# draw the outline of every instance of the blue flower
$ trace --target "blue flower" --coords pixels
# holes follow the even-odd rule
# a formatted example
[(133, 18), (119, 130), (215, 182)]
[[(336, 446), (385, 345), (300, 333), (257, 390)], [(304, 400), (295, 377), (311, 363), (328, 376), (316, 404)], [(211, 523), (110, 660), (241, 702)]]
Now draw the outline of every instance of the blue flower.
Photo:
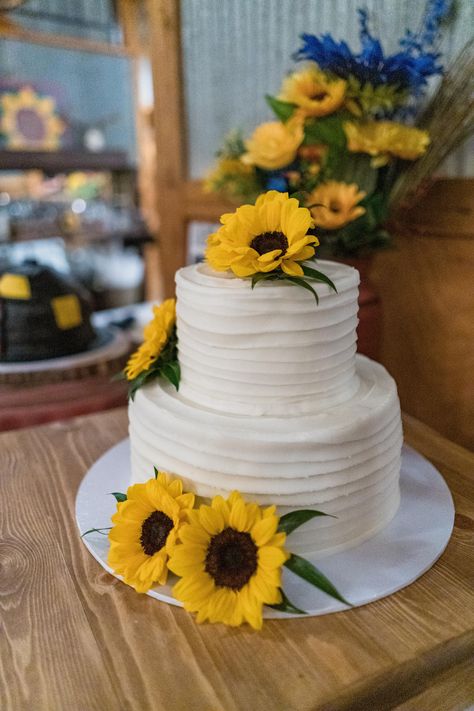
[(295, 55), (296, 60), (311, 60), (317, 63), (321, 69), (329, 71), (338, 76), (344, 78), (351, 76), (359, 80), (362, 84), (371, 83), (374, 87), (385, 84), (392, 84), (401, 89), (406, 89), (415, 96), (420, 95), (430, 76), (441, 73), (442, 67), (438, 64), (439, 54), (428, 50), (438, 37), (440, 24), (449, 11), (452, 0), (428, 0), (421, 30), (416, 35), (408, 31), (400, 41), (400, 52), (386, 56), (379, 40), (371, 35), (368, 25), (368, 14), (366, 9), (358, 9), (361, 50), (360, 54), (355, 54), (344, 41), (337, 42), (328, 34), (319, 37), (308, 34), (302, 34), (303, 45)]
[(275, 190), (281, 192), (286, 192), (288, 189), (288, 185), (286, 179), (280, 174), (273, 174), (268, 177), (266, 184), (266, 190)]

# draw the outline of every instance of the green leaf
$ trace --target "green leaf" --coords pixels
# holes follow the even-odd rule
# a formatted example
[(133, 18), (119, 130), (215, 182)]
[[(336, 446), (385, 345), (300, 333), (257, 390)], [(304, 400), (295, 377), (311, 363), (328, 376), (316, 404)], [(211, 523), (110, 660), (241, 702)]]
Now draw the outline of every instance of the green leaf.
[(282, 589), (280, 587), (280, 591), (282, 598), (282, 602), (277, 604), (270, 605), (266, 605), (273, 609), (287, 613), (297, 614), (301, 614), (305, 615), (307, 612), (298, 608), (292, 604)]
[(112, 382), (114, 382), (123, 381), (127, 379), (125, 374), (123, 370), (122, 370), (112, 376), (111, 381)]
[(290, 194), (289, 197), (297, 200), (300, 204), (300, 206), (305, 206), (306, 194), (302, 191), (297, 191), (295, 192)]
[(319, 298), (316, 292), (303, 278), (299, 277), (286, 275), (284, 278), (289, 281), (311, 292), (315, 298), (317, 304), (319, 304)]
[(304, 579), (318, 589), (322, 591), (346, 605), (351, 606), (351, 604), (343, 597), (329, 580), (315, 566), (305, 559), (293, 553), (284, 565), (295, 574)]
[(252, 276), (251, 288), (254, 289), (257, 283), (261, 281), (268, 280), (277, 280), (282, 278), (280, 274), (276, 272), (269, 272), (265, 273), (260, 271)]
[(119, 492), (110, 492), (115, 498), (117, 502), (123, 502), (127, 500), (127, 495), (123, 493)]
[(270, 95), (266, 95), (265, 98), (268, 104), (275, 114), (282, 122), (286, 122), (293, 114), (296, 108), (296, 105), (291, 103), (280, 100)]
[(375, 190), (377, 182), (378, 170), (371, 167), (371, 156), (360, 153), (351, 153), (345, 152), (343, 156), (343, 160), (334, 163), (331, 175), (332, 179), (344, 182), (348, 184), (353, 183), (357, 183), (358, 187), (369, 195)]
[(180, 374), (180, 366), (178, 361), (164, 363), (161, 369), (161, 374), (171, 382), (177, 390), (179, 390)]
[(337, 293), (337, 289), (335, 285), (330, 278), (323, 273), (310, 267), (305, 264), (302, 265), (304, 274), (309, 277), (318, 281), (325, 283)]
[(159, 471), (156, 466), (153, 467), (154, 471), (154, 476), (156, 480), (158, 477)]
[(340, 151), (346, 150), (346, 136), (343, 127), (343, 119), (339, 116), (326, 116), (328, 117), (317, 118), (311, 121), (307, 121), (305, 127), (305, 134), (304, 145), (324, 144), (333, 146)]
[(102, 528), (94, 528), (90, 529), (85, 532), (80, 536), (81, 538), (91, 533), (96, 532), (101, 534), (102, 535), (108, 535), (102, 532), (104, 531), (108, 531), (112, 529), (112, 526), (108, 527)]
[(277, 531), (286, 533), (288, 535), (306, 522), (318, 516), (328, 516), (334, 518), (336, 517), (317, 510), (298, 510), (284, 515), (280, 519)]

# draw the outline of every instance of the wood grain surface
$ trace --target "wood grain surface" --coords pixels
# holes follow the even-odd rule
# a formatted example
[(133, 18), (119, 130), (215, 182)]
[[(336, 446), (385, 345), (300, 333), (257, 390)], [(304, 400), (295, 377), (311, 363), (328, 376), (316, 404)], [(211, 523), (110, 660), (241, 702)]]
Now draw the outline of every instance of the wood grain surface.
[(452, 489), (457, 511), (454, 534), (443, 557), (420, 580), (394, 595), (358, 609), (316, 618), (266, 622), (261, 633), (215, 625), (198, 626), (187, 612), (138, 594), (105, 572), (88, 552), (79, 539), (74, 516), (75, 495), (86, 470), (105, 451), (126, 435), (127, 413), (122, 409), (37, 428), (0, 435), (0, 706), (3, 711), (242, 711), (310, 711), (413, 709), (431, 711), (467, 708), (474, 692), (467, 672), (474, 645), (473, 529), (474, 525), (474, 456), (408, 417), (405, 422), (406, 440), (438, 466)]

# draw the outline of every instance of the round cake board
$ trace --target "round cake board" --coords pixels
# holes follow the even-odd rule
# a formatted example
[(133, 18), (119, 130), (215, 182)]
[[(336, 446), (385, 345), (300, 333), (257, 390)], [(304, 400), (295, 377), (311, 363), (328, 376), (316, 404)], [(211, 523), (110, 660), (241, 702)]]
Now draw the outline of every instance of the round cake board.
[[(323, 558), (304, 555), (321, 570), (353, 606), (361, 606), (387, 596), (409, 585), (426, 572), (442, 554), (450, 538), (454, 522), (454, 506), (450, 492), (441, 474), (425, 459), (411, 448), (404, 446), (402, 454), (400, 507), (394, 518), (385, 529), (358, 546)], [(130, 445), (128, 438), (109, 450), (92, 466), (81, 483), (76, 500), (76, 516), (80, 534), (90, 529), (110, 526), (110, 518), (116, 509), (116, 500), (108, 493), (115, 491), (126, 492), (131, 480)], [(312, 617), (347, 609), (345, 605), (321, 592), (284, 568), (283, 573), (283, 589), (293, 604)], [(107, 564), (108, 536), (92, 532), (82, 539), (86, 547), (103, 568), (114, 574)], [(170, 576), (168, 584), (150, 590), (147, 594), (159, 600), (176, 605), (181, 605), (172, 595), (172, 587), (177, 578)], [(264, 607), (264, 618), (284, 618), (301, 616), (283, 613)], [(287, 549), (291, 551), (291, 533), (287, 540)]]

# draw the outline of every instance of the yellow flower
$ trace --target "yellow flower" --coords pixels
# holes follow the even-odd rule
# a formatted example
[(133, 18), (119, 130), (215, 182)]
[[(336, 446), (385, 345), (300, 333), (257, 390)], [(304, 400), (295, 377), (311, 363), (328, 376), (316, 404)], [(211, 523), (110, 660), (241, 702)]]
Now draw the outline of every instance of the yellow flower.
[(154, 317), (147, 325), (144, 330), (144, 341), (141, 345), (130, 357), (124, 371), (128, 380), (132, 380), (148, 369), (157, 358), (166, 344), (176, 321), (176, 303), (174, 298), (165, 300), (160, 306), (153, 306)]
[(428, 132), (416, 128), (405, 126), (396, 122), (386, 121), (369, 121), (364, 123), (344, 122), (344, 128), (348, 142), (348, 149), (353, 152), (363, 152), (375, 157), (372, 162), (373, 167), (379, 167), (388, 163), (391, 155), (407, 160), (414, 160), (424, 154), (430, 141)]
[(175, 479), (163, 472), (159, 472), (157, 477), (142, 484), (136, 484), (128, 488), (126, 501), (117, 503), (117, 511), (112, 517), (113, 527), (109, 533), (110, 547), (108, 558), (108, 563), (114, 572), (122, 576), (125, 582), (135, 588), (136, 592), (145, 593), (154, 583), (165, 584), (168, 572), (167, 565), (168, 557), (172, 553), (181, 528), (194, 504), (194, 495), (190, 493), (183, 494), (181, 480)]
[[(17, 93), (5, 93), (0, 99), (0, 132), (6, 134), (6, 146), (13, 149), (34, 148), (46, 150), (55, 150), (59, 147), (60, 139), (65, 129), (64, 123), (56, 113), (55, 100), (51, 97), (41, 97), (30, 87), (24, 87)], [(25, 132), (22, 128), (22, 119), (28, 119), (29, 125), (33, 127), (32, 131)]]
[(311, 212), (317, 225), (328, 230), (332, 230), (337, 229), (354, 220), (365, 213), (365, 209), (357, 204), (365, 197), (366, 193), (359, 190), (357, 184), (349, 184), (333, 181), (329, 181), (318, 186), (311, 194), (308, 200), (309, 204), (318, 204), (322, 206), (318, 207), (312, 207)]
[(263, 169), (272, 170), (278, 169), (288, 165), (295, 159), (297, 150), (303, 140), (304, 134), (302, 121), (298, 116), (285, 123), (277, 122), (270, 122), (264, 123), (257, 127), (250, 139), (245, 142), (246, 152), (240, 160), (249, 165), (255, 165)]
[(262, 627), (262, 608), (264, 604), (276, 604), (281, 602), (281, 567), (290, 556), (284, 548), (286, 534), (277, 532), (279, 520), (274, 506), (264, 509), (254, 503), (246, 504), (238, 492), (233, 492), (226, 501), (220, 496), (214, 497), (210, 506), (204, 505), (189, 514), (190, 523), (183, 526), (180, 532), (181, 543), (176, 545), (168, 563), (168, 568), (182, 578), (173, 588), (173, 595), (183, 603), (185, 610), (197, 613), (197, 622), (220, 622), (233, 626), (248, 622), (255, 630)]
[(341, 107), (344, 101), (346, 86), (346, 81), (339, 79), (330, 80), (316, 65), (312, 65), (303, 70), (290, 74), (284, 81), (278, 98), (297, 105), (300, 109), (303, 116), (324, 116), (332, 113)]
[(231, 270), (237, 277), (245, 277), (261, 272), (270, 272), (280, 268), (287, 274), (293, 276), (303, 276), (303, 271), (300, 262), (314, 257), (315, 247), (320, 243), (315, 236), (306, 234), (313, 225), (310, 210), (298, 206), (300, 202), (284, 193), (270, 191), (259, 196), (255, 205), (242, 205), (234, 213), (222, 215), (221, 219), (222, 225), (217, 232), (209, 236), (205, 257), (209, 265), (217, 271)]

